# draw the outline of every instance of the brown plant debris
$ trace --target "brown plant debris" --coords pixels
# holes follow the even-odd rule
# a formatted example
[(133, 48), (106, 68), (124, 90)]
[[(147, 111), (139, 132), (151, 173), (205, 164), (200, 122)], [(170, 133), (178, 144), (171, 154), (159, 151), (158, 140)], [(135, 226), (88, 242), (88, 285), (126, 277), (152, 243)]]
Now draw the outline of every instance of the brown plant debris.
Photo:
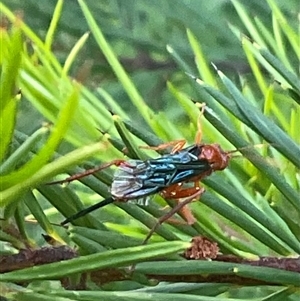
[(205, 237), (199, 236), (197, 236), (192, 239), (192, 246), (185, 251), (184, 256), (187, 259), (193, 259), (197, 260), (204, 259), (212, 259), (216, 258), (219, 251), (219, 248), (216, 242), (214, 242)]

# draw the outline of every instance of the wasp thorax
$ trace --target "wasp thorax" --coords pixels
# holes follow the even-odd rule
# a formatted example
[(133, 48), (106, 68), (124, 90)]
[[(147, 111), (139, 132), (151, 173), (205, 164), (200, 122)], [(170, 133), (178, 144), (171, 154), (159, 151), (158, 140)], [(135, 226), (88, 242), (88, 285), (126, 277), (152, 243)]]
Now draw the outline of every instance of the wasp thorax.
[(222, 150), (219, 144), (212, 144), (210, 145), (203, 145), (202, 150), (200, 157), (200, 158), (205, 159), (210, 163), (211, 167), (214, 171), (218, 170), (222, 170), (226, 168), (228, 166), (229, 158), (230, 160), (230, 155), (226, 152)]

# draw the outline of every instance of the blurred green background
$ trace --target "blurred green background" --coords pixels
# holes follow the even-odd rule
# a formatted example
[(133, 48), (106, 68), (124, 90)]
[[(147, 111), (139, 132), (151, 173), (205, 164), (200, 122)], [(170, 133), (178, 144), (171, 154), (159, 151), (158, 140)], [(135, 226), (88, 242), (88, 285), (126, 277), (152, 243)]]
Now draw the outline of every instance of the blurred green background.
[[(1, 83), (4, 92), (0, 100), (11, 105), (9, 113), (3, 110), (2, 118), (6, 121), (0, 130), (0, 138), (7, 137), (3, 153), (0, 199), (4, 215), (3, 230), (14, 226), (18, 231), (16, 237), (0, 236), (3, 252), (17, 253), (21, 249), (46, 245), (40, 234), (45, 232), (59, 241), (77, 246), (81, 255), (102, 254), (109, 257), (110, 266), (114, 267), (114, 259), (122, 266), (128, 265), (127, 257), (135, 245), (150, 253), (141, 259), (138, 253), (132, 262), (136, 263), (148, 260), (158, 251), (164, 256), (165, 250), (155, 243), (139, 247), (149, 229), (162, 213), (166, 203), (161, 197), (155, 196), (149, 207), (120, 202), (76, 220), (68, 230), (51, 223), (59, 223), (66, 217), (108, 196), (113, 170), (109, 169), (66, 186), (44, 184), (65, 176), (60, 173), (75, 174), (102, 162), (124, 157), (125, 146), (129, 158), (146, 158), (158, 155), (138, 147), (142, 145), (153, 145), (183, 137), (193, 144), (200, 110), (191, 101), (208, 103), (202, 122), (205, 143), (219, 143), (224, 150), (238, 149), (242, 152), (241, 160), (232, 160), (228, 168), (201, 181), (207, 189), (200, 202), (190, 204), (197, 221), (194, 226), (162, 224), (151, 242), (176, 239), (187, 241), (196, 235), (204, 235), (216, 241), (224, 254), (234, 254), (242, 258), (257, 256), (287, 256), (299, 253), (299, 152), (300, 93), (297, 20), (299, 8), (298, 1), (278, 1), (279, 10), (273, 0), (233, 1), (100, 1), (10, 0), (2, 2), (23, 19), (20, 32), (14, 15), (2, 6), (3, 49)], [(262, 270), (267, 283), (279, 283), (279, 287), (250, 288), (226, 285), (218, 290), (202, 284), (201, 291), (195, 291), (186, 283), (177, 289), (185, 299), (185, 294), (218, 295), (225, 297), (254, 298), (258, 296), (263, 300), (277, 300), (294, 292), (282, 286), (296, 284), (296, 276), (288, 273), (278, 281), (273, 272)], [(43, 279), (59, 279), (70, 271), (57, 263), (53, 271), (43, 271)], [(128, 290), (149, 285), (134, 282), (110, 283), (110, 290)], [(176, 300), (171, 296), (165, 298), (174, 288), (162, 283), (152, 290), (158, 292), (165, 290), (164, 300)], [(73, 263), (78, 273), (91, 268), (89, 260), (83, 265), (80, 257)], [(26, 281), (36, 281), (35, 269), (21, 271)], [(18, 280), (18, 272), (4, 275), (5, 282)], [(171, 256), (164, 262), (152, 264), (153, 268), (165, 264), (166, 274), (173, 271), (167, 267)], [(106, 261), (95, 259), (93, 269), (102, 268)], [(202, 78), (197, 83), (186, 76), (185, 71)], [(187, 246), (174, 242), (174, 254)], [(15, 102), (16, 92), (20, 88), (22, 92), (21, 102)], [(25, 296), (15, 300), (34, 300), (25, 292)], [(251, 269), (247, 273), (256, 280), (256, 271)], [(84, 35), (88, 30), (92, 32), (86, 42)], [(215, 63), (221, 72), (217, 73), (210, 62)], [(263, 148), (250, 149), (250, 146), (262, 144)], [(53, 123), (41, 128), (41, 124), (46, 121)], [(111, 106), (116, 115), (112, 116), (108, 110)], [(129, 76), (120, 67), (118, 59), (125, 68)], [(13, 125), (17, 113), (17, 131)], [(180, 261), (181, 268), (185, 268), (186, 262)], [(54, 289), (55, 294), (60, 295), (62, 291)], [(92, 300), (100, 300), (97, 294)], [(288, 300), (297, 300), (295, 295)], [(92, 293), (102, 293), (102, 289)]]
[[(177, 72), (178, 68), (167, 51), (166, 45), (170, 45), (190, 66), (191, 74), (198, 74), (194, 62), (194, 56), (187, 39), (186, 28), (190, 29), (201, 43), (204, 53), (209, 61), (213, 62), (224, 72), (229, 76), (236, 77), (241, 73), (246, 77), (250, 70), (238, 40), (232, 33), (229, 27), (229, 23), (238, 26), (243, 32), (243, 25), (233, 6), (230, 1), (197, 1), (179, 0), (165, 1), (129, 0), (123, 1), (113, 0), (101, 1), (86, 0), (87, 5), (94, 14), (96, 21), (125, 68), (130, 74), (138, 90), (151, 108), (156, 111), (166, 111), (171, 120), (178, 117), (178, 111), (170, 93), (166, 89), (166, 81), (170, 80), (180, 88), (181, 82)], [(94, 91), (101, 87), (117, 100), (127, 113), (138, 118), (135, 113), (135, 109), (131, 106), (127, 95), (116, 79), (94, 39), (90, 37), (84, 47), (79, 53), (70, 73)], [(88, 31), (88, 27), (77, 1), (65, 1), (52, 49), (62, 64), (78, 38)], [(22, 16), (27, 24), (43, 39), (49, 26), (56, 2), (52, 0), (6, 0), (2, 2)], [(272, 24), (271, 9), (265, 1), (257, 0), (247, 1), (239, 1), (247, 10), (248, 14), (259, 18), (266, 24)], [(30, 133), (44, 120), (24, 100), (21, 112), (27, 116), (32, 114), (37, 122), (33, 123), (27, 118), (19, 118), (19, 125), (26, 133)], [(282, 10), (291, 22), (296, 22), (296, 17), (298, 6), (298, 0), (277, 1)]]

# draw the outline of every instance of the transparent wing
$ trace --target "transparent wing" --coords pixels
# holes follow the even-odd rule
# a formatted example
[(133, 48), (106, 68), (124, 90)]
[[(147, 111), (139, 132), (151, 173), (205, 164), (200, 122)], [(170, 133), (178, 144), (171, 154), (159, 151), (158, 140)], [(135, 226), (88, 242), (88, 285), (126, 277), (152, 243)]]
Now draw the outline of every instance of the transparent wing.
[(114, 178), (111, 187), (111, 193), (114, 198), (123, 200), (136, 199), (150, 195), (158, 192), (159, 188), (157, 185), (159, 183), (152, 183), (149, 179), (152, 173), (151, 167), (147, 161), (134, 160), (130, 160), (122, 164), (121, 164), (114, 174)]
[(177, 153), (163, 156), (156, 159), (152, 159), (144, 161), (138, 160), (130, 160), (121, 164), (115, 173), (111, 188), (111, 194), (115, 199), (126, 200), (143, 198), (149, 195), (154, 194), (173, 184), (184, 182), (186, 182), (197, 177), (201, 178), (201, 176), (212, 170), (208, 161), (204, 159), (199, 159), (199, 155), (201, 152), (201, 146), (194, 145), (196, 146), (189, 147)]

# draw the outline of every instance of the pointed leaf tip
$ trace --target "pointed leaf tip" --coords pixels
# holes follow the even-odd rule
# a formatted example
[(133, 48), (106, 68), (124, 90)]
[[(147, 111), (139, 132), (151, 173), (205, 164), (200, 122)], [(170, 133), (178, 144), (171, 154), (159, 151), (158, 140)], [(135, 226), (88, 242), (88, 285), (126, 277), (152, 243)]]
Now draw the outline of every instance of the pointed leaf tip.
[(173, 47), (171, 45), (167, 44), (166, 46), (166, 50), (170, 53), (173, 53), (174, 51)]
[(218, 68), (215, 64), (211, 62), (211, 64), (213, 67), (217, 72), (220, 77), (224, 77), (224, 73), (218, 69)]
[(187, 72), (184, 73), (187, 75), (199, 84), (202, 85), (205, 83), (199, 78)]
[(197, 79), (197, 77), (187, 72), (185, 72), (185, 74), (192, 78), (192, 79), (196, 81)]
[(212, 62), (211, 63), (211, 64), (216, 71), (218, 72), (219, 71), (216, 65)]

